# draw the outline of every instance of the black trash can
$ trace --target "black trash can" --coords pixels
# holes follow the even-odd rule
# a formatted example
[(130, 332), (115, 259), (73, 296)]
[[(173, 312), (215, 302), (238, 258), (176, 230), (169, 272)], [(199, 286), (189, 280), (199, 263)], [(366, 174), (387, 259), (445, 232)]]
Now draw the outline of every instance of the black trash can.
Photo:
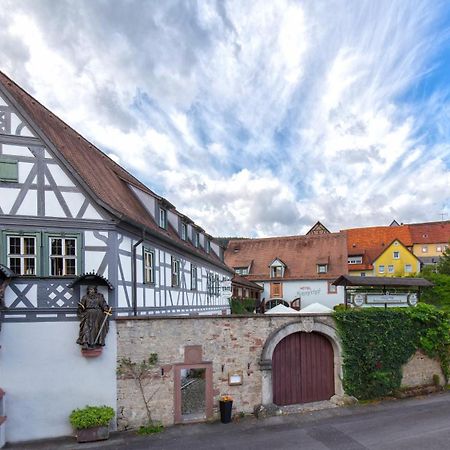
[(220, 411), (220, 419), (222, 423), (229, 423), (231, 422), (232, 412), (232, 407), (233, 401), (219, 401)]

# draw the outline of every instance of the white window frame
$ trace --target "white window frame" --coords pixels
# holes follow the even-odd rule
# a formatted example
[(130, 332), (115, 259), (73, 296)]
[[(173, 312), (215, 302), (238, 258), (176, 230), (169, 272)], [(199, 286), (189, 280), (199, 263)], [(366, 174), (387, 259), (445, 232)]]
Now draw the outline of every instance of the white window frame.
[(317, 264), (317, 273), (322, 274), (327, 273), (328, 271), (328, 264)]
[(394, 273), (394, 265), (388, 265), (388, 273)]
[[(15, 273), (16, 275), (29, 276), (36, 276), (38, 268), (37, 265), (38, 261), (37, 254), (37, 241), (36, 236), (26, 235), (7, 235), (7, 264), (11, 269), (11, 259), (20, 259), (20, 273)], [(25, 239), (33, 239), (34, 243), (34, 254), (29, 254), (25, 253)], [(20, 253), (11, 253), (11, 239), (20, 239)], [(34, 272), (31, 272), (29, 269), (25, 270), (25, 260), (27, 260), (30, 259), (34, 261)]]
[(271, 277), (274, 278), (282, 278), (284, 275), (284, 267), (281, 265), (273, 265), (275, 266), (271, 266)]
[(145, 248), (144, 247), (143, 257), (144, 279), (144, 284), (155, 284), (154, 274), (155, 276), (155, 251)]
[(248, 275), (249, 273), (248, 267), (235, 267), (234, 269), (237, 274), (240, 275)]
[(362, 256), (354, 256), (352, 257), (348, 257), (348, 264), (352, 265), (355, 264), (362, 264)]
[(193, 243), (196, 248), (198, 248), (200, 245), (200, 234), (199, 232), (194, 230), (193, 239)]
[(443, 250), (443, 249), (442, 245), (437, 245), (436, 248), (436, 252), (442, 252)]
[(428, 253), (428, 245), (423, 245), (421, 250), (423, 254), (424, 253)]
[(404, 269), (405, 273), (411, 273), (412, 271), (412, 265), (410, 264), (405, 264)]
[[(49, 265), (48, 269), (50, 277), (73, 276), (78, 276), (78, 238), (74, 236), (67, 237), (63, 236), (48, 236), (48, 245)], [(52, 260), (56, 259), (60, 259), (63, 263), (63, 274), (56, 274), (52, 273)], [(61, 244), (62, 254), (60, 255), (56, 254), (52, 254), (52, 240), (61, 240)], [(75, 255), (69, 255), (65, 254), (66, 248), (66, 244), (65, 246), (67, 240), (73, 240), (75, 243)], [(74, 261), (75, 272), (70, 274), (67, 273), (67, 261), (69, 260)]]
[(167, 211), (165, 208), (161, 207), (159, 207), (159, 227), (165, 229), (167, 229)]
[(378, 268), (378, 272), (381, 273), (385, 273), (385, 265), (379, 265)]
[(396, 260), (400, 259), (400, 252), (398, 251), (394, 251), (393, 254), (393, 259), (397, 259)]
[(184, 241), (186, 241), (188, 236), (188, 233), (187, 224), (183, 222), (181, 224), (181, 239)]
[(211, 243), (209, 239), (207, 238), (205, 238), (205, 249), (208, 254), (211, 252)]
[(191, 290), (195, 291), (198, 290), (198, 269), (196, 265), (191, 264)]
[(171, 266), (171, 286), (174, 287), (180, 287), (180, 260), (174, 257), (172, 257)]

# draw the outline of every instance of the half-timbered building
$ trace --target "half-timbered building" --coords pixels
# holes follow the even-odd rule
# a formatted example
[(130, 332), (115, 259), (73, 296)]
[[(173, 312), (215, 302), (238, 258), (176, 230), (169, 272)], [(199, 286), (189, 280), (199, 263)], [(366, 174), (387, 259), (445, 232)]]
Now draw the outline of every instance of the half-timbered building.
[[(9, 442), (69, 433), (68, 422), (61, 419), (61, 412), (90, 403), (116, 405), (116, 352), (114, 319), (101, 358), (84, 359), (75, 343), (78, 330), (77, 305), (88, 284), (96, 284), (113, 310), (113, 317), (133, 315), (159, 315), (220, 314), (229, 310), (230, 280), (232, 274), (223, 261), (223, 249), (201, 228), (181, 213), (168, 201), (155, 193), (108, 157), (0, 71), (0, 272), (1, 364), (0, 388), (4, 389), (8, 407), (6, 432)], [(102, 379), (103, 389), (98, 389), (98, 379)]]

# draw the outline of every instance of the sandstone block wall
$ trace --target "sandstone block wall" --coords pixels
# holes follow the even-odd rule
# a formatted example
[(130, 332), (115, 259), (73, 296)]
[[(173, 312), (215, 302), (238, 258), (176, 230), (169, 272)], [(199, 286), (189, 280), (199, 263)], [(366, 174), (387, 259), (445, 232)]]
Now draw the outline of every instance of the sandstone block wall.
[[(259, 366), (259, 362), (264, 344), (271, 333), (289, 323), (298, 322), (302, 319), (284, 316), (258, 316), (250, 317), (228, 316), (200, 317), (124, 319), (117, 320), (118, 358), (128, 357), (137, 362), (147, 359), (151, 353), (157, 353), (160, 360), (150, 380), (146, 380), (146, 393), (153, 396), (150, 402), (153, 418), (167, 425), (174, 424), (174, 371), (173, 364), (183, 363), (185, 346), (201, 345), (203, 350), (203, 360), (212, 362), (213, 376), (214, 414), (218, 416), (218, 397), (222, 394), (231, 394), (234, 400), (232, 411), (248, 413), (253, 411), (254, 406), (262, 402), (262, 373)], [(118, 378), (118, 427), (124, 429), (138, 426), (145, 422), (146, 417), (145, 410), (139, 391), (133, 379)], [(243, 371), (243, 385), (228, 386), (228, 372)], [(334, 327), (333, 319), (329, 316), (321, 316), (319, 320)]]
[(440, 384), (444, 384), (444, 378), (439, 361), (428, 357), (422, 351), (417, 351), (403, 367), (403, 375), (401, 385), (407, 387), (415, 387), (433, 384), (433, 375), (436, 374), (440, 376)]

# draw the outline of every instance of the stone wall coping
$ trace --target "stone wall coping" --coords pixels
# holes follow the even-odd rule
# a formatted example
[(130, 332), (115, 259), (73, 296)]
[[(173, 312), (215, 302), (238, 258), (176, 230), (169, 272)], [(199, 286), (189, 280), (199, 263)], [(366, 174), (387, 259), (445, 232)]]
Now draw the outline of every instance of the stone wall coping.
[(306, 317), (320, 318), (321, 317), (333, 317), (333, 312), (328, 313), (320, 313), (300, 314), (296, 315), (292, 314), (280, 314), (268, 315), (264, 314), (242, 315), (185, 315), (154, 315), (132, 316), (121, 316), (114, 318), (118, 322), (124, 321), (161, 320), (189, 320), (208, 319), (206, 320), (215, 319), (272, 319), (280, 317), (285, 318), (289, 318), (294, 320), (298, 319), (299, 320)]

